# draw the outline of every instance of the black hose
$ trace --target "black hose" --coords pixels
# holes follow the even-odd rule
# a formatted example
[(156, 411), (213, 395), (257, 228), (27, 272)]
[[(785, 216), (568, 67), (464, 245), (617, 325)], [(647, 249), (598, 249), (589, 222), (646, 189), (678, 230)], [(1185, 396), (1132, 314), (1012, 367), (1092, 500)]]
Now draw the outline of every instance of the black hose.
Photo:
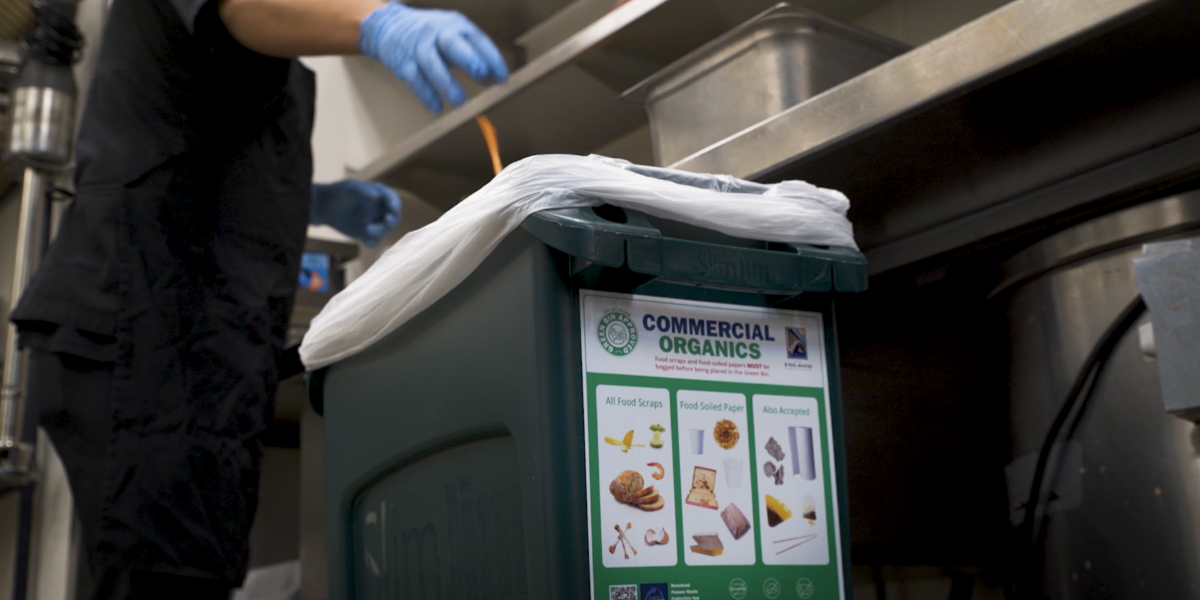
[(69, 65), (79, 60), (84, 43), (84, 38), (74, 21), (74, 16), (61, 7), (47, 0), (37, 0), (31, 7), (38, 19), (36, 27), (22, 38), (21, 46), (24, 56), (35, 59), (46, 64), (61, 65)]
[(870, 566), (875, 590), (876, 600), (887, 600), (887, 592), (886, 583), (881, 564), (876, 563)]
[(1143, 298), (1139, 295), (1126, 307), (1101, 336), (1086, 359), (1067, 396), (1047, 433), (1040, 449), (1020, 531), (1019, 543), (1029, 552), (1024, 558), (1024, 564), (1018, 564), (1018, 576), (1024, 579), (1018, 581), (1018, 598), (1030, 595), (1035, 577), (1033, 573), (1036, 556), (1036, 537), (1034, 532), (1037, 510), (1040, 504), (1041, 490), (1052, 449), (1069, 417), (1076, 412), (1070, 433), (1074, 432), (1094, 395), (1095, 386), (1103, 367), (1121, 339), (1146, 310)]
[(31, 560), (30, 552), (32, 548), (35, 490), (33, 485), (26, 485), (19, 490), (20, 496), (18, 518), (17, 551), (14, 559), (12, 585), (12, 598), (22, 600), (28, 597)]

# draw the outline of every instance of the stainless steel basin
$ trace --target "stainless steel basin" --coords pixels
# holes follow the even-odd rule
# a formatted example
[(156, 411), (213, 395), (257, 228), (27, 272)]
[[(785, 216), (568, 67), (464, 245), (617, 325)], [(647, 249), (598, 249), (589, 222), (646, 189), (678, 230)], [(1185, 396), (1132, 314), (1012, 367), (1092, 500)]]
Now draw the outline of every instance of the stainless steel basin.
[(909, 46), (783, 3), (768, 10), (672, 64), (624, 93), (622, 99), (644, 103), (649, 117), (656, 161), (661, 165), (671, 164), (906, 52)]

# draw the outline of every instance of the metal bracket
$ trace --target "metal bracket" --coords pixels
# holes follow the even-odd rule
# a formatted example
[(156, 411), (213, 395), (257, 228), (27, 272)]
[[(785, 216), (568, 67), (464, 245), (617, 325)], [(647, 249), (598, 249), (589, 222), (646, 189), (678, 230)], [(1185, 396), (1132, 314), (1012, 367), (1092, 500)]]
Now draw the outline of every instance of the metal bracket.
[(1200, 370), (1196, 370), (1196, 358), (1200, 354), (1200, 255), (1200, 238), (1146, 244), (1143, 248), (1144, 256), (1133, 262), (1138, 285), (1149, 309), (1153, 325), (1153, 347), (1158, 367), (1165, 409), (1170, 413), (1188, 420), (1200, 422)]
[(24, 487), (33, 483), (37, 480), (37, 475), (33, 467), (33, 458), (34, 454), (32, 445), (25, 442), (12, 442), (7, 444), (0, 444), (0, 490), (12, 489)]
[[(34, 481), (32, 465), (32, 447), (24, 441), (22, 428), (25, 408), (23, 395), (27, 354), (19, 347), (17, 329), (9, 322), (1, 373), (2, 383), (0, 390), (0, 486), (15, 487), (26, 485)], [(27, 167), (25, 174), (12, 287), (12, 304), (10, 309), (14, 309), (40, 259), (40, 250), (48, 232), (44, 212), (45, 192), (48, 177), (46, 173)]]

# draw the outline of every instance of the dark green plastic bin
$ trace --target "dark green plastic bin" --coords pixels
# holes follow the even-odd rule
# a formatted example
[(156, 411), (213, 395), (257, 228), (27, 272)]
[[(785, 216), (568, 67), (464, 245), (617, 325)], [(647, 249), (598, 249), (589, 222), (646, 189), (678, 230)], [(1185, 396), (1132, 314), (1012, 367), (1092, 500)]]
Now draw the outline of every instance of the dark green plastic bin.
[(500, 598), (590, 598), (579, 292), (580, 288), (745, 305), (799, 309), (824, 314), (830, 401), (846, 595), (849, 589), (848, 526), (832, 292), (859, 292), (867, 287), (865, 258), (856, 251), (752, 242), (607, 206), (596, 209), (566, 209), (537, 213), (506, 238), (469, 278), (430, 308), (364, 352), (312, 374), (309, 391), (315, 408), (324, 414), (330, 595), (333, 600)]

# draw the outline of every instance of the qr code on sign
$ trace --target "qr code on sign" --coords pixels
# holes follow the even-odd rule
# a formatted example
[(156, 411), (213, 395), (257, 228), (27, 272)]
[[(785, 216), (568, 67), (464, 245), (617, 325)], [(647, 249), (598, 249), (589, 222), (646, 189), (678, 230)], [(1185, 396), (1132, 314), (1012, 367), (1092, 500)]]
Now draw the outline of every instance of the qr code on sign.
[(617, 586), (610, 586), (610, 591), (609, 600), (638, 600), (638, 585), (619, 585)]

